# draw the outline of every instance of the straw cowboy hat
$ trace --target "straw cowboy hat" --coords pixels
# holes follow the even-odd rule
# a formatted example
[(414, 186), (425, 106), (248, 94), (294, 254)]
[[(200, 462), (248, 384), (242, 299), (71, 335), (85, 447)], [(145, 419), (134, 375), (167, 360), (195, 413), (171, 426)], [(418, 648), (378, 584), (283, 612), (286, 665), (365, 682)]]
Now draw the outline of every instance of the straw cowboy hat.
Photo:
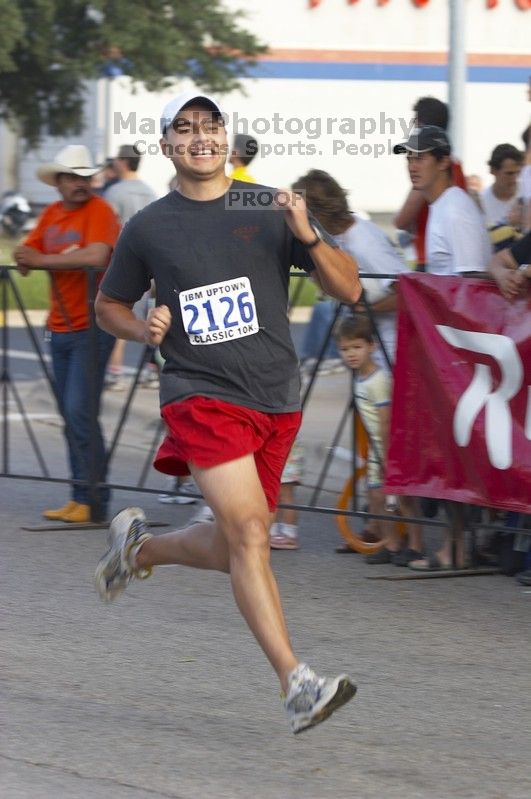
[(52, 186), (56, 186), (57, 175), (61, 173), (71, 174), (86, 177), (90, 177), (101, 171), (103, 167), (94, 167), (90, 151), (83, 145), (68, 145), (59, 152), (53, 162), (46, 163), (39, 167), (37, 171), (38, 178), (45, 183)]

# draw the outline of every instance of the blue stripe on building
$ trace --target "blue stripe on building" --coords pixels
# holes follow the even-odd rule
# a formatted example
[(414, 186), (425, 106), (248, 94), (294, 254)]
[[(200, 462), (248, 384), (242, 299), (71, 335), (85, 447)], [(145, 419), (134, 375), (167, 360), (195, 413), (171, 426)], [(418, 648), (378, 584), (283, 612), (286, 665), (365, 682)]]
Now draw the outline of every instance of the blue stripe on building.
[[(444, 65), (404, 64), (346, 63), (328, 62), (307, 62), (265, 61), (257, 64), (248, 71), (249, 77), (267, 79), (355, 80), (448, 82), (448, 67)], [(467, 72), (467, 82), (506, 83), (527, 83), (531, 68), (523, 66), (469, 66)]]

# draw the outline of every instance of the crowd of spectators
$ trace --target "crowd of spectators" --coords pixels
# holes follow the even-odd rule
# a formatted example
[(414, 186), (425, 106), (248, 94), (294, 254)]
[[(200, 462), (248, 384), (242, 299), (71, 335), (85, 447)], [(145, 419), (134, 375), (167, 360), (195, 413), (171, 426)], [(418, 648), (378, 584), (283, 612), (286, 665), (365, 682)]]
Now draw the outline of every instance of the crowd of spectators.
[[(445, 104), (435, 98), (423, 97), (414, 105), (415, 125), (407, 141), (396, 145), (393, 152), (406, 155), (411, 188), (402, 207), (393, 219), (400, 231), (406, 231), (415, 246), (416, 262), (407, 266), (399, 252), (373, 223), (358, 219), (347, 207), (347, 194), (331, 176), (315, 169), (294, 183), (294, 189), (304, 191), (309, 209), (327, 231), (335, 236), (337, 243), (356, 258), (361, 272), (371, 275), (399, 273), (409, 268), (440, 275), (467, 276), (489, 273), (506, 299), (513, 300), (529, 291), (529, 241), (531, 234), (529, 175), (531, 171), (531, 151), (529, 145), (529, 127), (523, 134), (526, 153), (509, 143), (497, 144), (487, 161), (494, 181), (481, 192), (475, 180), (467, 182), (461, 165), (452, 155), (452, 146), (447, 132), (448, 110)], [(327, 359), (336, 353), (329, 348), (335, 343), (331, 334), (324, 350), (325, 340), (334, 318), (338, 317), (339, 340), (346, 352), (344, 329), (356, 340), (358, 350), (372, 349), (364, 368), (371, 374), (369, 384), (376, 380), (381, 366), (391, 368), (394, 358), (396, 282), (387, 278), (383, 287), (380, 280), (374, 280), (375, 290), (366, 293), (356, 307), (338, 309), (332, 301), (321, 300), (307, 330), (303, 353), (318, 351)], [(469, 565), (465, 536), (469, 510), (458, 503), (446, 502), (442, 504), (452, 526), (436, 551), (422, 557), (422, 536), (414, 524), (408, 541), (401, 547), (393, 525), (379, 531), (388, 544), (377, 553), (366, 558), (369, 564), (389, 562), (419, 570), (436, 571)], [(357, 409), (373, 441), (369, 449), (368, 479), (369, 511), (381, 514), (385, 501), (378, 493), (383, 483), (382, 475), (375, 483), (374, 463), (385, 461), (384, 430), (387, 426), (381, 417), (387, 402), (377, 391), (372, 403), (367, 401), (367, 385), (361, 393), (359, 372), (353, 383)], [(372, 330), (369, 334), (353, 322), (348, 321), (361, 316), (370, 320)], [(427, 502), (431, 517), (437, 512), (437, 504)], [(519, 579), (527, 584), (531, 573), (525, 570)], [(319, 365), (313, 359), (310, 367), (318, 373)], [(409, 507), (405, 513), (413, 517), (415, 508)]]
[[(509, 302), (528, 292), (531, 275), (531, 147), (529, 126), (523, 133), (524, 150), (504, 141), (495, 147), (487, 160), (493, 183), (481, 189), (476, 176), (465, 177), (462, 165), (454, 158), (448, 132), (448, 107), (438, 99), (423, 96), (414, 105), (415, 125), (407, 141), (395, 144), (394, 153), (405, 155), (410, 184), (406, 199), (393, 218), (397, 231), (406, 232), (415, 247), (415, 264), (408, 263), (402, 250), (374, 223), (349, 209), (346, 191), (330, 174), (314, 168), (294, 182), (293, 189), (304, 193), (309, 211), (341, 248), (354, 257), (361, 272), (375, 277), (364, 282), (364, 294), (356, 306), (345, 308), (324, 296), (316, 303), (303, 344), (303, 367), (319, 370), (318, 356), (333, 365), (343, 364), (355, 370), (354, 392), (364, 396), (370, 384), (378, 382), (380, 399), (368, 413), (370, 402), (358, 398), (357, 408), (372, 437), (370, 448), (369, 510), (380, 515), (386, 503), (381, 491), (388, 434), (382, 415), (390, 400), (392, 370), (395, 356), (396, 318), (398, 276), (412, 268), (433, 274), (457, 276), (488, 272)], [(122, 226), (139, 210), (156, 198), (152, 190), (136, 175), (141, 160), (132, 145), (122, 145), (116, 157), (99, 168), (93, 166), (89, 154), (77, 145), (70, 145), (39, 176), (58, 189), (61, 199), (45, 211), (35, 229), (14, 254), (21, 273), (35, 268), (48, 270), (52, 276), (52, 354), (73, 479), (84, 480), (91, 470), (88, 461), (87, 405), (83, 401), (82, 363), (86, 353), (89, 318), (85, 274), (67, 271), (79, 265), (106, 267), (118, 233), (118, 221)], [(446, 512), (451, 516), (458, 544), (452, 553), (450, 537), (445, 537), (437, 551), (426, 557), (420, 527), (410, 525), (410, 537), (404, 547), (395, 536), (395, 525), (373, 523), (373, 530), (388, 542), (378, 554), (367, 559), (369, 563), (389, 563), (429, 571), (466, 566), (465, 514), (459, 505), (446, 503)], [(107, 386), (117, 388), (122, 384), (124, 342), (117, 341), (109, 358), (109, 336), (100, 334), (105, 346), (98, 364), (96, 402), (98, 406), (105, 373)], [(69, 521), (88, 521), (91, 513), (86, 488), (75, 484), (70, 499), (63, 507), (43, 512), (47, 518)], [(259, 149), (255, 138), (236, 136), (230, 159), (235, 180), (255, 181), (247, 169)], [(298, 539), (293, 517), (276, 521), (271, 538), (281, 548), (297, 548)], [(354, 340), (367, 356), (362, 374), (347, 355)], [(98, 427), (99, 480), (105, 479), (104, 443)], [(401, 510), (406, 515), (420, 515), (415, 500), (404, 499)], [(284, 500), (292, 503), (298, 478), (286, 482)], [(161, 501), (180, 501), (177, 483)], [(102, 491), (98, 512), (105, 516), (109, 495)], [(336, 338), (332, 333), (332, 323), (337, 317), (340, 330)], [(64, 350), (66, 337), (73, 340), (68, 353)], [(156, 374), (156, 358), (148, 367)], [(98, 185), (89, 186), (97, 175)]]

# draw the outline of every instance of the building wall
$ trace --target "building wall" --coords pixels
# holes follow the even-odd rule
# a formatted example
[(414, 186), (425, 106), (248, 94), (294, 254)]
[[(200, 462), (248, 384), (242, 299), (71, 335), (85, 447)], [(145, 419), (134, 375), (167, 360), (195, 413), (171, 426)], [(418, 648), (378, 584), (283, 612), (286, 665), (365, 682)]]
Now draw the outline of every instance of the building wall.
[[(352, 207), (372, 211), (391, 211), (400, 204), (409, 186), (403, 157), (392, 156), (392, 144), (404, 139), (412, 119), (412, 105), (418, 97), (429, 94), (447, 100), (447, 54), (448, 4), (442, 0), (431, 0), (424, 8), (416, 8), (410, 0), (393, 0), (379, 8), (374, 0), (361, 0), (352, 6), (344, 0), (323, 0), (317, 8), (310, 9), (306, 0), (248, 0), (243, 22), (270, 46), (270, 53), (260, 61), (240, 91), (221, 98), (229, 118), (229, 134), (247, 132), (257, 137), (261, 151), (250, 168), (259, 182), (285, 187), (310, 168), (322, 168), (334, 175), (349, 192)], [(526, 83), (531, 71), (530, 35), (531, 13), (519, 11), (512, 0), (501, 0), (496, 8), (488, 10), (482, 0), (469, 0), (466, 4), (469, 66), (466, 100), (464, 169), (489, 181), (487, 161), (494, 146), (505, 140), (522, 147), (520, 136), (529, 121), (531, 107), (527, 100)], [(164, 104), (175, 92), (190, 86), (187, 81), (176, 82), (174, 89), (155, 94), (139, 90), (133, 95), (128, 77), (99, 81), (90, 91), (86, 110), (87, 128), (82, 139), (98, 159), (115, 154), (120, 143), (137, 142), (146, 153), (138, 174), (161, 195), (166, 192), (174, 170), (158, 149), (158, 118)], [(41, 150), (28, 156), (21, 167), (21, 188), (33, 201), (49, 201), (54, 192), (33, 179), (37, 163), (50, 158), (65, 142), (47, 139)], [(224, 0), (229, 8), (238, 9), (242, 0)]]
[(0, 197), (7, 191), (14, 189), (17, 185), (16, 171), (17, 155), (16, 137), (11, 129), (4, 123), (0, 125)]
[[(446, 49), (448, 0), (430, 0), (423, 8), (418, 8), (409, 0), (391, 0), (380, 7), (375, 0), (361, 0), (351, 5), (345, 0), (322, 0), (318, 7), (311, 9), (308, 0), (248, 0), (245, 4), (238, 0), (224, 0), (224, 5), (234, 12), (244, 7), (247, 26), (273, 48), (301, 48), (388, 51), (441, 51)], [(487, 9), (485, 0), (462, 0), (465, 4), (467, 27), (467, 50), (471, 53), (529, 53), (531, 14), (519, 10), (513, 0), (501, 0), (495, 9)]]

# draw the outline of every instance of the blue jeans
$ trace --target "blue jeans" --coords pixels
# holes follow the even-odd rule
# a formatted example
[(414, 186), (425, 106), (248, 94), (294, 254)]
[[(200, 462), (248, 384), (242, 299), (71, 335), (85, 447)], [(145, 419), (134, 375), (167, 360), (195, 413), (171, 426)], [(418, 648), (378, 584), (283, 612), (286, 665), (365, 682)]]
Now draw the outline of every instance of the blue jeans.
[[(61, 333), (51, 332), (51, 352), (53, 369), (61, 412), (65, 421), (65, 434), (72, 480), (90, 481), (92, 463), (94, 465), (93, 474), (98, 481), (105, 482), (107, 471), (105, 446), (98, 418), (106, 366), (116, 338), (99, 329), (94, 333), (97, 352), (95, 356), (91, 353), (91, 330), (84, 330)], [(71, 497), (74, 501), (84, 504), (90, 504), (89, 485), (73, 484)], [(109, 489), (101, 489), (95, 498), (100, 503), (100, 512), (104, 517), (109, 497)], [(91, 420), (91, 392), (94, 392), (95, 418)]]
[[(306, 329), (302, 345), (301, 360), (318, 357), (333, 319), (337, 306), (337, 302), (333, 300), (322, 300), (316, 302), (313, 307), (310, 320)], [(337, 359), (340, 357), (333, 336), (330, 336), (326, 349), (323, 355), (323, 359)]]

